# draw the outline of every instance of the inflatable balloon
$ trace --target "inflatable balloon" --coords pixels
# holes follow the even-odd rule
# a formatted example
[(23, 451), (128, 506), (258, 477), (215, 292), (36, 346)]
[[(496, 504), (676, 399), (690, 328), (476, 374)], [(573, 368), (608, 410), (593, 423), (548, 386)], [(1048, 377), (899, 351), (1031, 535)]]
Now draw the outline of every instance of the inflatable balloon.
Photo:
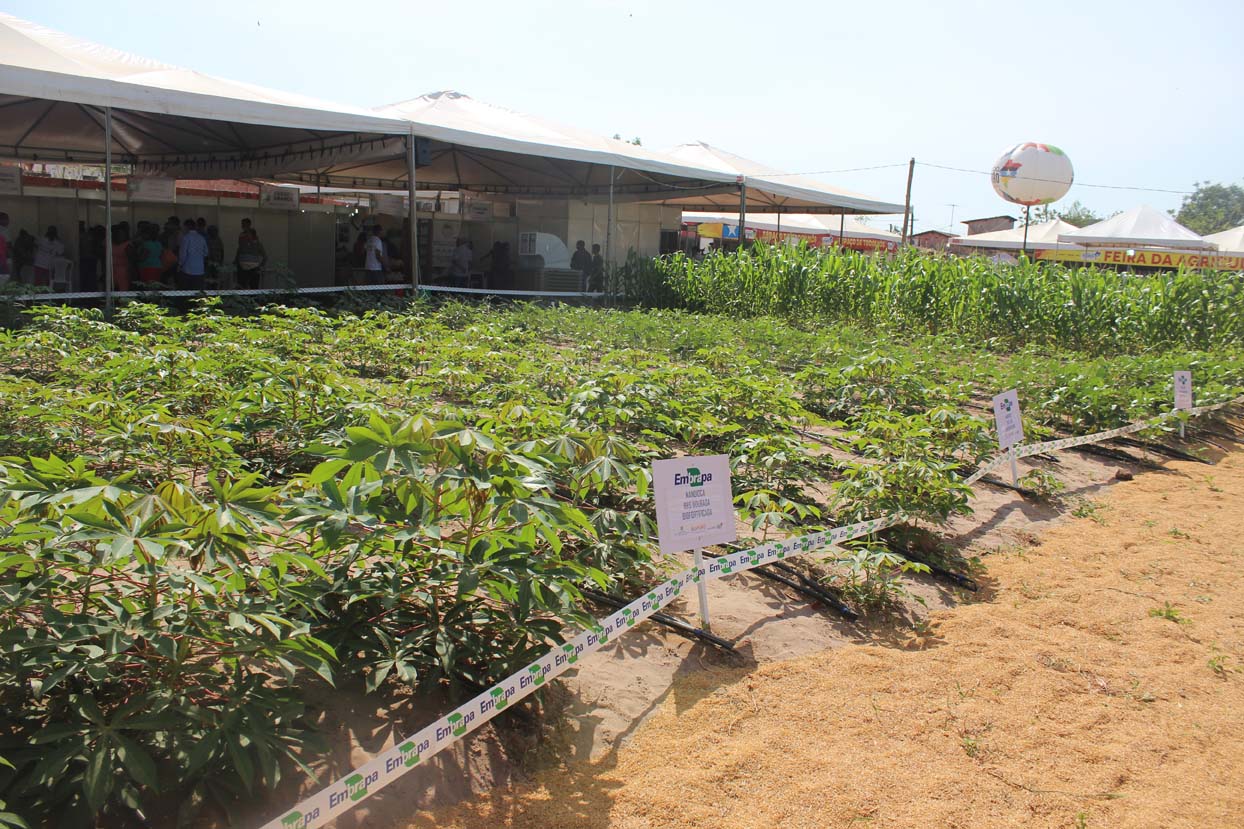
[(1067, 193), (1074, 179), (1073, 167), (1067, 155), (1060, 149), (1052, 145), (1028, 142), (1019, 144), (1007, 151), (994, 165), (991, 176), (994, 189), (1003, 198), (1014, 203), (1027, 206), (1053, 203)]

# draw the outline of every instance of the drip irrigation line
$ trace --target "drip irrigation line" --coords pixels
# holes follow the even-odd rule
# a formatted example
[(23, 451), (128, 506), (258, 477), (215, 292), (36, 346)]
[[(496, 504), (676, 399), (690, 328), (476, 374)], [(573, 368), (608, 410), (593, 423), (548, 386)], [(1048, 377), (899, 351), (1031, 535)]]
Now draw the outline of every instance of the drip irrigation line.
[[(861, 616), (845, 602), (837, 592), (818, 583), (784, 562), (774, 562), (755, 568), (759, 574), (785, 584), (805, 595), (810, 595), (850, 621), (857, 621)], [(793, 584), (789, 579), (774, 572), (776, 570), (788, 574), (798, 582)]]
[(900, 551), (896, 551), (900, 555), (909, 560), (926, 566), (932, 575), (952, 582), (959, 586), (972, 592), (978, 592), (979, 586), (975, 579), (944, 567), (909, 549)]
[(1161, 444), (1122, 437), (1114, 439), (1117, 443), (1138, 448), (1158, 454), (1162, 454), (1175, 459), (1201, 463), (1208, 465), (1215, 465), (1212, 461), (1197, 456), (1179, 449)]
[[(691, 625), (665, 613), (657, 612), (648, 617), (653, 621), (666, 627), (687, 638), (702, 641), (734, 654), (738, 653), (733, 644), (727, 640)], [(580, 592), (586, 597), (601, 604), (618, 609), (626, 607), (630, 602), (620, 597), (587, 588), (580, 588)]]
[(1086, 444), (1072, 449), (1075, 451), (1136, 465), (1151, 470), (1159, 470), (1164, 467), (1154, 462), (1117, 449), (1113, 449), (1099, 445), (1091, 444)]

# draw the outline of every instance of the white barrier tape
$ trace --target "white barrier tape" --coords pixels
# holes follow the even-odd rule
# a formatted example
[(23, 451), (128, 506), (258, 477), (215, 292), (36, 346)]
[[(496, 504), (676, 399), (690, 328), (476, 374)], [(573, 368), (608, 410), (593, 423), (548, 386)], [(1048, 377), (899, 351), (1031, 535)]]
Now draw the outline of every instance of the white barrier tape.
[[(769, 543), (705, 560), (701, 570), (688, 569), (661, 583), (614, 614), (597, 621), (593, 628), (582, 632), (434, 722), (303, 801), (279, 817), (263, 825), (262, 829), (314, 829), (337, 817), (475, 729), (487, 723), (513, 703), (524, 698), (569, 669), (583, 656), (600, 649), (614, 638), (660, 610), (680, 594), (682, 589), (704, 578), (718, 579), (783, 559), (878, 532), (903, 521), (903, 516), (897, 514)], [(1174, 412), (1114, 430), (1019, 448), (1020, 457), (1106, 439), (1146, 428), (1178, 414)], [(970, 484), (1009, 460), (1009, 452), (1002, 453), (964, 481)], [(1244, 402), (1243, 396), (1233, 400), (1189, 410), (1190, 417)]]
[(646, 619), (678, 596), (683, 588), (696, 582), (703, 573), (690, 568), (658, 585), (614, 614), (597, 621), (596, 626), (579, 634), (444, 716), (300, 803), (294, 808), (264, 825), (263, 829), (314, 829), (339, 816), (472, 731), (482, 726), (511, 705), (536, 691), (547, 681), (570, 669), (581, 657), (601, 648), (619, 634)]
[(594, 628), (581, 633), (423, 729), (303, 801), (282, 816), (264, 825), (262, 829), (314, 829), (333, 819), (470, 732), (482, 726), (514, 702), (519, 701), (574, 665), (580, 657), (598, 650), (612, 640), (615, 633), (622, 633), (654, 614), (679, 595), (682, 589), (703, 578), (719, 578), (832, 544), (844, 542), (885, 529), (902, 520), (896, 515), (769, 543), (704, 561), (702, 570), (688, 569), (661, 583), (611, 616), (598, 620)]
[[(1061, 439), (1034, 444), (1015, 446), (1016, 458), (1024, 458), (1050, 451), (1059, 451), (1087, 444), (1099, 442), (1141, 431), (1159, 425), (1179, 415), (1179, 410), (1164, 413), (1155, 417), (1114, 429), (1082, 436)], [(1009, 452), (1003, 452), (981, 467), (976, 472), (964, 479), (964, 483), (969, 485), (974, 483), (1009, 460)], [(1244, 395), (1231, 400), (1186, 410), (1188, 416), (1193, 417), (1219, 410), (1244, 402)]]
[[(333, 286), (250, 289), (191, 290), (187, 289), (153, 289), (141, 291), (118, 291), (111, 293), (114, 299), (219, 296), (254, 296), (340, 293), (374, 291), (397, 291), (408, 290), (412, 287), (405, 282), (379, 285)], [(502, 290), (426, 285), (419, 285), (418, 291), (488, 296), (524, 296), (558, 298), (601, 298), (607, 295), (603, 292), (569, 292)], [(36, 302), (78, 299), (106, 299), (108, 295), (103, 292), (52, 292), (14, 295), (0, 294), (0, 302)]]

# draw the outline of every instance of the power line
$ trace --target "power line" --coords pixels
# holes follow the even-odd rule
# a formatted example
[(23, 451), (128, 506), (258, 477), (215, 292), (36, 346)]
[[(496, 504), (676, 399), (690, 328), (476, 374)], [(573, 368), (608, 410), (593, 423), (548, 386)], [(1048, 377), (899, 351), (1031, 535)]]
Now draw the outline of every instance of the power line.
[[(780, 177), (822, 175), (828, 175), (895, 168), (906, 166), (907, 162), (900, 162), (862, 167), (789, 173), (766, 173), (758, 177), (773, 179)], [(1194, 191), (1149, 187), (1118, 185), (1094, 184), (1074, 182), (1075, 186), (1090, 188), (1188, 195)], [(992, 172), (916, 161), (917, 165), (938, 169), (977, 175), (992, 176)], [(1038, 179), (1028, 180), (1057, 182), (1059, 180)]]
[[(1194, 191), (1175, 190), (1171, 189), (1133, 186), (1092, 184), (1075, 182), (1077, 186), (1090, 188), (1165, 193), (1183, 195), (1187, 195)], [(944, 170), (989, 176), (992, 176), (992, 172), (962, 168), (925, 162), (917, 162), (918, 165)], [(1027, 180), (1062, 183), (1058, 180), (1032, 178)]]
[(833, 170), (824, 170), (790, 173), (765, 173), (758, 176), (764, 178), (772, 178), (794, 176), (839, 174), (844, 173), (875, 170), (906, 166), (908, 162), (899, 162), (901, 163), (886, 164), (862, 167)]

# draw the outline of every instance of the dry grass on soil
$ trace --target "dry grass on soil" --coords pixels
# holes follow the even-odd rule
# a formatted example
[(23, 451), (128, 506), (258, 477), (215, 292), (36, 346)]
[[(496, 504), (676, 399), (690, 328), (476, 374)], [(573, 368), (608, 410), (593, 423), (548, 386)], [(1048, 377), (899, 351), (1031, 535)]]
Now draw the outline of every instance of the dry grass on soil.
[(695, 672), (680, 680), (663, 705), (621, 750), (595, 763), (545, 770), (528, 786), (498, 792), (447, 811), (416, 815), (407, 826), (633, 829), (652, 827), (993, 827), (998, 826), (1219, 827), (1244, 825), (1244, 529), (1244, 455), (1236, 453), (1214, 467), (1185, 463), (1116, 486), (1103, 503), (1048, 533), (1040, 546), (987, 559), (997, 592), (975, 604), (937, 613), (904, 649), (854, 645), (752, 670)]

